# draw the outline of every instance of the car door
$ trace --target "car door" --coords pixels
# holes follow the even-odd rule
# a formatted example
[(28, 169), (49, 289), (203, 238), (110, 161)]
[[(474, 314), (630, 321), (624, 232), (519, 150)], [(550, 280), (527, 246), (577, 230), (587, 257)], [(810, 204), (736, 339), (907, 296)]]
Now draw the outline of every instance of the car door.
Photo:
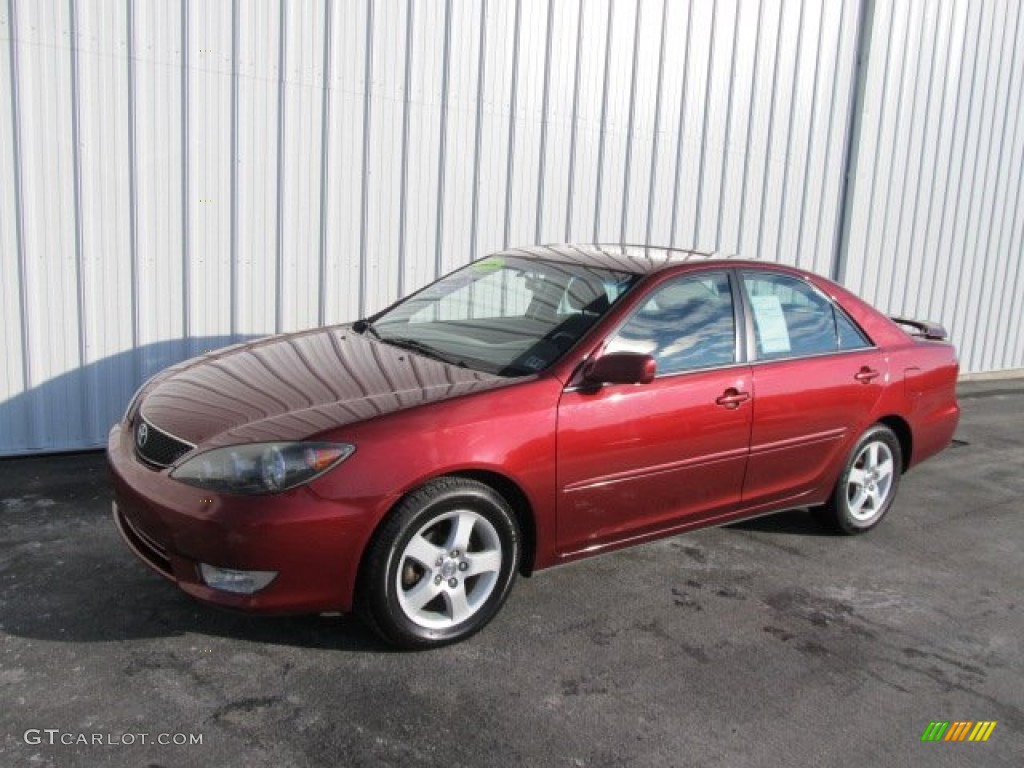
[(736, 505), (740, 498), (750, 433), (752, 408), (750, 369), (740, 362), (733, 285), (727, 270), (671, 278), (655, 286), (621, 327), (611, 335), (601, 354), (625, 351), (651, 354), (659, 365), (655, 380), (648, 384), (571, 387), (564, 392), (559, 405), (557, 450), (558, 506), (558, 548), (563, 553), (579, 551), (702, 517)]
[(743, 491), (745, 508), (788, 501), (798, 503), (807, 496), (819, 493), (858, 435), (866, 428), (873, 408), (879, 398), (888, 372), (884, 357), (832, 301), (807, 282), (795, 276), (763, 271), (745, 271), (740, 275), (753, 327), (752, 364), (753, 389), (757, 399), (752, 428), (750, 454)]

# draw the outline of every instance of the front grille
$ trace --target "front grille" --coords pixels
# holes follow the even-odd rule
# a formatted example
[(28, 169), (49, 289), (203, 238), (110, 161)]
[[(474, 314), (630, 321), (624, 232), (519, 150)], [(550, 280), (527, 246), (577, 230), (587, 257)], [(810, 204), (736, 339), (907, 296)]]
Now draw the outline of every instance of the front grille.
[(137, 455), (145, 462), (153, 466), (161, 468), (169, 466), (193, 449), (194, 445), (161, 430), (143, 418), (139, 417), (134, 429), (134, 439)]
[(157, 570), (168, 577), (172, 577), (172, 567), (166, 548), (161, 545), (135, 525), (116, 505), (114, 515), (116, 524), (125, 539), (136, 553), (149, 564)]

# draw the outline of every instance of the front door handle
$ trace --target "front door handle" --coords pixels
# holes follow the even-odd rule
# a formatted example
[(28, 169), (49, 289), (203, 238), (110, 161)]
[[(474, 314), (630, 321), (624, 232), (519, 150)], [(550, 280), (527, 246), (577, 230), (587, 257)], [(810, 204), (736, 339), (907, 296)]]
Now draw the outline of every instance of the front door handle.
[(863, 366), (854, 376), (856, 380), (864, 384), (868, 384), (869, 383), (881, 375), (880, 371), (875, 370), (867, 366)]
[(741, 392), (732, 387), (725, 390), (725, 392), (715, 400), (715, 403), (728, 409), (737, 409), (741, 403), (750, 399), (750, 394), (746, 392)]

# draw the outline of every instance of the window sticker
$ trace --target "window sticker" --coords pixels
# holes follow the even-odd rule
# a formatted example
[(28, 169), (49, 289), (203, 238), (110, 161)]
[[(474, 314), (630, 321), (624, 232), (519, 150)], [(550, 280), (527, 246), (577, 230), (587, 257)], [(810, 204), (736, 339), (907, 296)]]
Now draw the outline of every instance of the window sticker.
[(482, 273), (493, 272), (502, 269), (505, 265), (505, 259), (501, 257), (493, 256), (473, 263), (471, 267), (475, 272)]
[(762, 352), (767, 355), (790, 352), (791, 345), (785, 318), (779, 298), (775, 295), (757, 295), (750, 298), (761, 343)]

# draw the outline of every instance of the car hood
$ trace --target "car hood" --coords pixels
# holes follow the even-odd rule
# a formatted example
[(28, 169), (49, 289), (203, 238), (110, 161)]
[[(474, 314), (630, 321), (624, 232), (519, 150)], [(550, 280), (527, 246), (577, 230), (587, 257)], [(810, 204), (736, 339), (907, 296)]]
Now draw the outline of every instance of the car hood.
[(420, 405), (508, 385), (515, 380), (440, 362), (355, 333), (348, 325), (268, 338), (235, 346), (180, 364), (145, 392), (141, 400), (141, 416), (163, 431), (196, 445), (204, 447), (259, 441), (304, 439), (338, 427)]

